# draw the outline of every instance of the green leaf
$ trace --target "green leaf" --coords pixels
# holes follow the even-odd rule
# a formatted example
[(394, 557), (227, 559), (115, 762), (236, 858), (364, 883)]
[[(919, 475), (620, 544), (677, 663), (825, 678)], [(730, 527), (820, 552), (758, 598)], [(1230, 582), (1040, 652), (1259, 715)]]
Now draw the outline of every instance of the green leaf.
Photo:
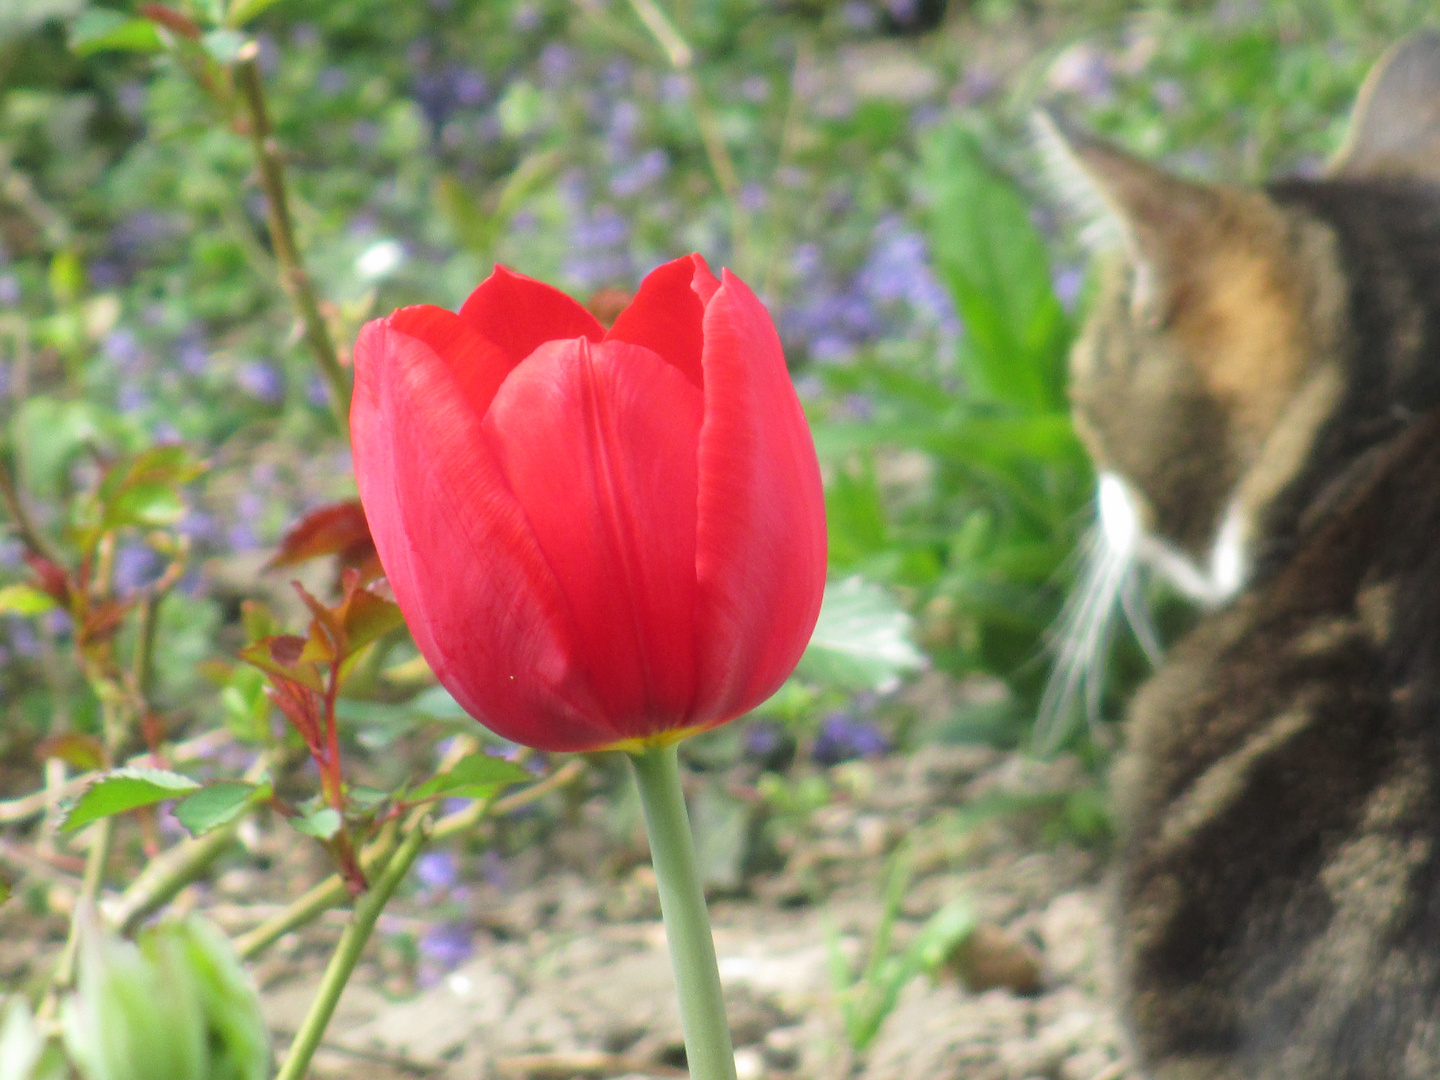
[(143, 451), (127, 463), (116, 466), (107, 473), (98, 494), (103, 508), (101, 529), (109, 530), (127, 526), (160, 527), (173, 524), (183, 516), (186, 509), (179, 489), (204, 471), (204, 466), (186, 448), (176, 445), (162, 445)]
[(937, 271), (952, 293), (967, 332), (959, 356), (971, 390), (995, 401), (1027, 410), (1056, 411), (1063, 409), (1063, 358), (1070, 331), (1066, 314), (1054, 293), (1046, 244), (1031, 220), (1027, 204), (1011, 184), (991, 171), (973, 134), (955, 122), (940, 125), (924, 140), (921, 186), (929, 204), (929, 234)]
[(14, 584), (0, 589), (0, 613), (15, 614), (25, 616), (41, 614), (54, 608), (56, 604), (54, 599), (40, 590), (25, 584)]
[(239, 28), (281, 0), (235, 0), (231, 7), (226, 20), (231, 25)]
[(221, 781), (205, 787), (184, 799), (173, 808), (172, 813), (193, 836), (198, 836), (234, 819), (250, 807), (270, 794), (270, 786), (236, 781)]
[(892, 686), (904, 673), (924, 667), (926, 659), (909, 639), (913, 621), (883, 588), (856, 576), (827, 584), (817, 626), (796, 673), (810, 681), (852, 690), (871, 689), (882, 690)]
[(69, 811), (62, 826), (64, 831), (72, 831), (99, 819), (163, 801), (200, 788), (201, 784), (188, 777), (166, 770), (138, 768), (120, 768), (101, 776), (84, 791)]
[(83, 13), (70, 27), (69, 48), (78, 55), (85, 56), (104, 51), (156, 52), (163, 48), (163, 43), (154, 24), (144, 18), (130, 18), (110, 9), (96, 8)]
[(448, 772), (433, 777), (410, 794), (408, 802), (444, 796), (449, 797), (480, 798), (489, 796), (502, 787), (530, 779), (530, 774), (519, 765), (484, 753), (475, 753), (463, 758)]
[(343, 824), (343, 820), (339, 812), (330, 807), (324, 807), (319, 809), (302, 813), (288, 819), (291, 826), (301, 833), (326, 841), (332, 839), (339, 831)]

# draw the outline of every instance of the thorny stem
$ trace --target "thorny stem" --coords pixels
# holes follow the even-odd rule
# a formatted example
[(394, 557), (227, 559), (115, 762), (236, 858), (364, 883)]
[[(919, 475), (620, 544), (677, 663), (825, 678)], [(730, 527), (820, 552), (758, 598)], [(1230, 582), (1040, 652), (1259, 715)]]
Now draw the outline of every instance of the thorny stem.
[(276, 1080), (302, 1080), (340, 998), (382, 911), (424, 847), (430, 830), (428, 814), (416, 823), (369, 890), (357, 900), (353, 914), (327, 967), (316, 995), (293, 1041), (289, 1052)]
[(69, 987), (74, 978), (77, 953), (80, 913), (93, 905), (100, 892), (112, 848), (114, 817), (105, 817), (93, 826), (91, 845), (88, 852), (79, 896), (76, 901), (69, 934), (57, 965), (52, 975), (50, 985), (40, 1011), (45, 1018), (53, 1014), (59, 992)]
[(30, 553), (58, 565), (58, 559), (43, 536), (35, 526), (24, 505), (17, 483), (12, 454), (6, 449), (0, 451), (0, 498), (20, 539)]
[(726, 1016), (715, 950), (681, 785), (676, 744), (630, 755), (642, 804), (676, 984), (689, 1073), (694, 1080), (736, 1080), (733, 1046)]
[[(235, 940), (236, 953), (244, 960), (254, 960), (283, 935), (309, 923), (326, 911), (344, 902), (348, 895), (342, 878), (337, 874), (325, 879), (274, 916)], [(495, 801), (477, 800), (467, 807), (439, 819), (430, 834), (431, 840), (438, 841), (472, 829), (487, 816), (508, 813), (574, 781), (585, 771), (585, 763), (578, 759), (569, 762), (554, 773), (532, 785)], [(396, 843), (394, 832), (383, 833), (361, 856), (361, 866), (370, 873), (388, 858)]]
[(348, 432), (350, 393), (349, 383), (321, 312), (318, 299), (296, 243), (285, 183), (283, 162), (271, 130), (258, 59), (258, 47), (252, 42), (243, 48), (235, 68), (237, 83), (248, 113), (250, 132), (266, 204), (267, 225), (284, 288), (294, 304), (301, 320), (305, 338), (328, 385), (332, 408), (342, 432)]

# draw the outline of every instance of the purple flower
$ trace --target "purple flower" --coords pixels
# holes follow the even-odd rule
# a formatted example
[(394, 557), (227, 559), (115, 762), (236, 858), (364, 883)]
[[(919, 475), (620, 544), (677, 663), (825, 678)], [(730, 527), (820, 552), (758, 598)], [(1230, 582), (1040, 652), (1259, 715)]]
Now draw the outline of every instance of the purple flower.
[(458, 881), (458, 861), (452, 851), (432, 851), (424, 854), (417, 860), (415, 868), (416, 876), (423, 886), (432, 889), (448, 889)]
[(73, 620), (68, 612), (58, 609), (53, 609), (45, 614), (44, 619), (45, 625), (49, 633), (54, 637), (61, 637), (69, 634), (73, 628)]
[(150, 400), (144, 388), (137, 381), (126, 381), (119, 388), (116, 394), (116, 408), (123, 413), (135, 413), (144, 409)]
[(758, 720), (746, 725), (742, 740), (742, 757), (768, 771), (783, 772), (788, 769), (794, 759), (796, 751), (796, 740), (789, 730), (774, 720)]
[(17, 655), (32, 658), (39, 656), (41, 651), (40, 642), (31, 624), (25, 619), (19, 616), (10, 616), (4, 619), (10, 644)]
[(176, 353), (182, 368), (186, 373), (195, 376), (202, 375), (208, 368), (209, 354), (204, 341), (198, 332), (189, 332), (181, 338), (176, 347)]
[(567, 80), (574, 67), (574, 57), (570, 49), (562, 43), (553, 41), (545, 46), (538, 59), (538, 68), (542, 83), (547, 89), (554, 89)]
[(868, 3), (863, 0), (850, 0), (842, 7), (842, 18), (847, 28), (861, 32), (873, 31), (877, 26), (879, 21), (878, 12)]
[(191, 538), (193, 542), (199, 543), (212, 542), (218, 538), (220, 531), (215, 519), (210, 515), (190, 507), (177, 526), (179, 532)]
[(1056, 296), (1067, 311), (1074, 311), (1084, 280), (1084, 274), (1081, 268), (1074, 266), (1066, 266), (1055, 269), (1052, 278), (1052, 286)]
[(422, 957), (429, 961), (443, 973), (452, 970), (471, 956), (474, 950), (473, 939), (473, 928), (464, 924), (444, 921), (433, 926), (419, 939), (418, 947)]
[(614, 176), (609, 185), (611, 193), (617, 197), (628, 198), (639, 194), (649, 188), (667, 173), (669, 166), (669, 158), (663, 150), (655, 148), (644, 153), (626, 169)]
[(751, 103), (759, 104), (767, 100), (770, 94), (770, 84), (768, 79), (761, 75), (751, 75), (741, 81), (739, 89), (740, 96)]
[(321, 71), (316, 81), (316, 88), (324, 97), (335, 97), (343, 93), (348, 86), (349, 80), (347, 73), (340, 67), (332, 65), (325, 68)]
[(751, 182), (743, 185), (740, 192), (739, 201), (743, 208), (751, 212), (757, 212), (764, 209), (768, 203), (768, 193), (764, 185), (756, 182)]
[(639, 106), (633, 100), (623, 99), (616, 102), (612, 111), (606, 133), (606, 144), (611, 160), (618, 160), (627, 156), (634, 143), (642, 118)]
[(280, 403), (284, 399), (285, 389), (284, 382), (278, 370), (271, 364), (256, 361), (242, 365), (236, 373), (235, 379), (240, 388), (263, 403), (272, 405)]
[(484, 881), (497, 889), (504, 890), (509, 888), (512, 882), (512, 877), (502, 856), (493, 847), (486, 849), (481, 858), (480, 865), (480, 874)]
[(123, 595), (135, 592), (153, 582), (160, 574), (163, 568), (162, 561), (156, 552), (147, 545), (136, 543), (128, 543), (120, 546), (116, 552), (113, 573), (116, 589)]
[(142, 118), (147, 98), (146, 86), (144, 82), (136, 80), (123, 83), (119, 88), (117, 94), (117, 101), (122, 112), (131, 120), (138, 120)]
[(472, 68), (459, 68), (453, 72), (451, 89), (455, 100), (461, 106), (472, 107), (481, 103), (488, 95), (488, 84), (480, 72)]
[(889, 749), (888, 741), (873, 724), (855, 719), (846, 713), (832, 713), (822, 721), (811, 750), (812, 760), (824, 767), (859, 758), (880, 756)]
[(290, 32), (290, 43), (297, 49), (306, 50), (316, 47), (321, 43), (321, 36), (319, 31), (312, 23), (302, 22), (295, 25)]
[(125, 374), (132, 375), (142, 366), (147, 358), (134, 333), (127, 328), (121, 327), (106, 335), (101, 344), (101, 350), (104, 356)]
[(12, 274), (0, 275), (0, 305), (7, 306), (16, 306), (22, 298), (22, 293), (19, 282), (16, 276)]

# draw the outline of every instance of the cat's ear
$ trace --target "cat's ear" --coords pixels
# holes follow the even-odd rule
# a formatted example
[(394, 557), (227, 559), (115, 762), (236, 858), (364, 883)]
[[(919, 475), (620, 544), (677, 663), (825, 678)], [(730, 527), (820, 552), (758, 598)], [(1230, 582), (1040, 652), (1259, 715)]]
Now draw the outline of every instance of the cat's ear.
[(1411, 177), (1440, 183), (1440, 33), (1426, 30), (1395, 43), (1372, 68), (1359, 92), (1345, 140), (1329, 166), (1331, 174), (1344, 177)]
[(1132, 305), (1137, 318), (1151, 325), (1161, 325), (1169, 318), (1186, 261), (1194, 258), (1199, 243), (1204, 243), (1220, 204), (1219, 192), (1208, 186), (1176, 177), (1078, 128), (1057, 112), (1047, 110), (1036, 113), (1033, 125), (1047, 172), (1061, 199), (1085, 219), (1084, 240), (1093, 248), (1124, 246), (1136, 271)]

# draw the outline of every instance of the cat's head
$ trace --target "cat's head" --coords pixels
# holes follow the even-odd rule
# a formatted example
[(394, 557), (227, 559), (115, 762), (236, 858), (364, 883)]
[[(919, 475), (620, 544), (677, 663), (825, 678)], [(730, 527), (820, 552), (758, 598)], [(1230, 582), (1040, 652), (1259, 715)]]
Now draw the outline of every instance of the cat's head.
[[(1040, 145), (1060, 197), (1083, 216), (1099, 285), (1070, 357), (1069, 387), (1076, 426), (1099, 472), (1100, 528), (1087, 553), (1085, 571), (1055, 635), (1058, 657), (1040, 712), (1037, 739), (1053, 745), (1079, 696), (1087, 698), (1092, 716), (1098, 713), (1101, 675), (1114, 615), (1122, 607), (1149, 651), (1155, 651), (1134, 572), (1145, 563), (1193, 599), (1212, 607), (1234, 598), (1253, 580), (1257, 559), (1282, 522), (1285, 504), (1346, 392), (1350, 282), (1334, 229), (1295, 201), (1262, 190), (1199, 182), (1173, 175), (1047, 113), (1036, 119)], [(1327, 171), (1340, 180), (1396, 179), (1440, 184), (1440, 34), (1420, 34), (1399, 44), (1375, 66), (1359, 96), (1347, 139)]]
[[(1036, 125), (1045, 158), (1062, 198), (1086, 217), (1086, 238), (1098, 261), (1100, 287), (1070, 357), (1070, 392), (1076, 426), (1102, 476), (1101, 511), (1106, 536), (1128, 544), (1183, 592), (1206, 604), (1220, 604), (1242, 590), (1251, 576), (1256, 548), (1265, 538), (1271, 506), (1304, 466), (1318, 432), (1345, 391), (1340, 355), (1348, 285), (1330, 228), (1257, 190), (1182, 179), (1071, 126), (1053, 114), (1041, 114)], [(1403, 41), (1376, 65), (1359, 97), (1348, 138), (1328, 171), (1341, 177), (1417, 176), (1440, 181), (1440, 35), (1422, 34)]]

